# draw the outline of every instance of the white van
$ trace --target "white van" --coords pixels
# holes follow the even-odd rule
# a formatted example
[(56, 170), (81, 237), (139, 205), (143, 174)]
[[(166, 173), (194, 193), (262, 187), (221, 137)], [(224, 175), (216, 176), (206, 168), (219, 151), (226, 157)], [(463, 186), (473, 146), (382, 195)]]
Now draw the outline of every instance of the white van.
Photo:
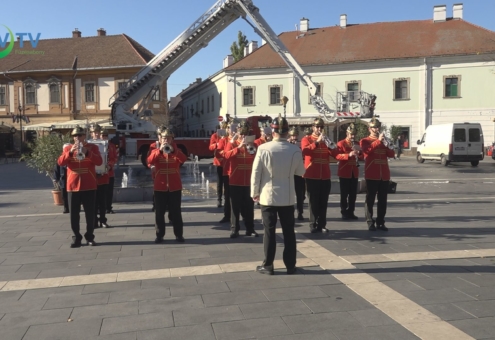
[(426, 160), (440, 160), (442, 165), (446, 166), (451, 162), (470, 162), (472, 166), (477, 166), (484, 157), (484, 142), (482, 129), (480, 123), (450, 123), (446, 124), (432, 125), (428, 126), (421, 140), (417, 140), (417, 162), (422, 163)]

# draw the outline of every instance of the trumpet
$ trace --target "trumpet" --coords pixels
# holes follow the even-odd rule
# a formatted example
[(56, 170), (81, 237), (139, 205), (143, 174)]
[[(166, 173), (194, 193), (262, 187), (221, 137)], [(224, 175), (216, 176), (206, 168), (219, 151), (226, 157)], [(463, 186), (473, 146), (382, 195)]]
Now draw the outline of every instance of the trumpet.
[(238, 134), (237, 132), (235, 133), (234, 134), (230, 139), (229, 142), (232, 143), (237, 139), (239, 135)]
[(249, 154), (254, 154), (256, 153), (256, 149), (253, 145), (249, 144), (246, 148)]
[(323, 134), (322, 135), (322, 139), (324, 143), (325, 143), (328, 148), (328, 149), (332, 149), (332, 150), (336, 148), (336, 144), (327, 136)]
[(77, 160), (81, 161), (85, 159), (86, 157), (84, 153), (82, 151), (83, 146), (82, 143), (78, 143), (78, 149), (76, 157)]
[(163, 147), (163, 151), (165, 154), (169, 154), (173, 152), (173, 150), (172, 146), (168, 145), (170, 144), (165, 144)]
[(395, 148), (393, 141), (385, 135), (384, 134), (384, 138), (382, 142), (384, 146), (390, 148), (388, 149), (394, 150)]
[(359, 155), (361, 152), (361, 148), (359, 144), (352, 139), (351, 138), (351, 143), (353, 143), (353, 147), (352, 148), (355, 153), (356, 153), (355, 157), (356, 161), (356, 167), (358, 167), (360, 166), (359, 161)]

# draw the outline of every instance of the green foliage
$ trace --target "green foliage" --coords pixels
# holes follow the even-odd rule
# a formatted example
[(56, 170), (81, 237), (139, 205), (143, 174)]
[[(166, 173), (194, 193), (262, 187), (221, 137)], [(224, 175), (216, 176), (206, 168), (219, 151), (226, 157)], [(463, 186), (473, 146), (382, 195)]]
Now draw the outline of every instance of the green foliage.
[(58, 184), (54, 182), (55, 176), (55, 168), (57, 164), (58, 157), (62, 154), (63, 145), (70, 142), (70, 136), (59, 136), (57, 133), (39, 137), (33, 142), (29, 144), (30, 149), (32, 150), (31, 153), (26, 153), (22, 155), (21, 159), (25, 161), (28, 167), (35, 168), (40, 173), (44, 173), (52, 179), (52, 183), (54, 183), (54, 189), (60, 190)]
[(402, 133), (402, 128), (403, 127), (399, 126), (392, 125), (389, 130), (390, 136), (393, 141), (396, 141), (398, 136)]
[(355, 140), (358, 141), (362, 140), (361, 139), (366, 137), (369, 136), (368, 124), (366, 122), (358, 121), (355, 123), (356, 131)]
[(238, 37), (237, 41), (234, 41), (230, 48), (232, 55), (235, 63), (244, 57), (244, 48), (249, 45), (248, 44), (248, 40), (246, 36), (240, 30), (238, 33)]

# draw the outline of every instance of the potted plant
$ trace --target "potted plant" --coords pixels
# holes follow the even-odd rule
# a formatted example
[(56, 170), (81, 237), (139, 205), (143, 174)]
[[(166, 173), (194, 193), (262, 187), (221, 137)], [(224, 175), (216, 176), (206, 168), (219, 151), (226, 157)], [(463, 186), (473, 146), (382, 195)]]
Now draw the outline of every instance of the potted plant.
[(54, 199), (54, 204), (59, 205), (63, 205), (63, 201), (62, 192), (59, 184), (55, 178), (55, 169), (57, 165), (57, 161), (62, 152), (64, 143), (70, 143), (70, 135), (65, 136), (57, 134), (50, 134), (48, 135), (38, 137), (33, 143), (30, 143), (31, 152), (22, 155), (21, 159), (25, 161), (28, 167), (35, 168), (40, 173), (45, 173), (51, 180), (54, 187), (52, 191)]

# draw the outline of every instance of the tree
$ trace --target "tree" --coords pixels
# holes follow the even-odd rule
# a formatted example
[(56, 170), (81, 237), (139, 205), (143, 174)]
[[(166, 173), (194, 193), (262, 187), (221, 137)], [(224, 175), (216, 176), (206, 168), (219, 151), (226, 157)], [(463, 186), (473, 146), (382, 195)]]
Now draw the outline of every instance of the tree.
[(396, 141), (398, 136), (402, 133), (402, 128), (403, 127), (399, 126), (392, 125), (389, 130), (390, 136), (393, 141)]
[(241, 32), (243, 31), (239, 31), (237, 41), (234, 41), (230, 48), (232, 55), (235, 63), (244, 57), (244, 49), (248, 44), (248, 40), (246, 36)]

